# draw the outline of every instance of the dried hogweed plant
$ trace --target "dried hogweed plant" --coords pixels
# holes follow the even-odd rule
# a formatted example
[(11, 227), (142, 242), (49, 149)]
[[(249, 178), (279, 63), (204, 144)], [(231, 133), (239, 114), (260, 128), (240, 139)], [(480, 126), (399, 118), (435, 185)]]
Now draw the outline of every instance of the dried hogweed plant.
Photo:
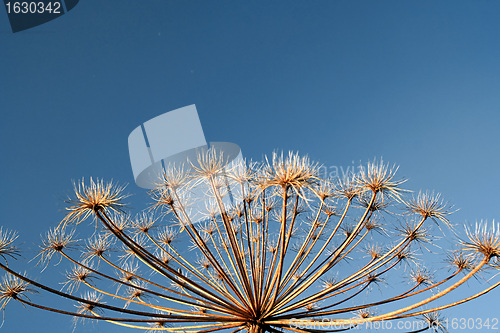
[[(500, 281), (478, 293), (437, 307), (432, 302), (448, 294), (486, 268), (500, 268), (500, 228), (487, 229), (483, 224), (467, 232), (467, 239), (459, 242), (447, 257), (449, 273), (438, 279), (417, 258), (418, 253), (425, 252), (433, 241), (432, 228), (448, 228), (450, 209), (437, 195), (422, 193), (411, 197), (400, 187), (404, 181), (396, 179), (395, 169), (375, 160), (347, 178), (330, 180), (321, 178), (318, 165), (296, 154), (275, 154), (261, 164), (236, 164), (228, 168), (223, 156), (210, 150), (200, 157), (190, 173), (174, 168), (165, 171), (157, 188), (151, 192), (154, 203), (150, 209), (132, 218), (127, 211), (123, 187), (92, 180), (75, 184), (75, 197), (69, 201), (68, 213), (58, 227), (51, 230), (42, 241), (38, 263), (44, 268), (54, 258), (69, 265), (62, 288), (43, 284), (13, 269), (10, 263), (20, 255), (15, 243), (16, 233), (0, 230), (0, 266), (8, 273), (0, 283), (0, 309), (4, 308), (12, 300), (27, 306), (72, 316), (78, 319), (90, 319), (153, 332), (159, 331), (208, 332), (219, 330), (261, 332), (309, 332), (350, 330), (371, 322), (399, 320), (410, 317), (420, 318), (422, 325), (413, 331), (446, 331), (440, 311), (477, 298), (498, 286)], [(374, 288), (382, 290), (385, 281), (393, 281), (394, 277), (407, 277), (402, 292), (387, 288), (373, 301), (365, 296)], [(75, 240), (75, 227), (88, 218), (96, 225), (94, 234), (87, 240)], [(202, 222), (193, 221), (190, 206), (199, 199), (206, 203), (207, 213)], [(63, 300), (58, 308), (44, 305), (42, 294), (51, 294)], [(190, 190), (202, 183), (206, 187), (203, 196), (189, 196)], [(229, 185), (237, 190), (230, 194)]]

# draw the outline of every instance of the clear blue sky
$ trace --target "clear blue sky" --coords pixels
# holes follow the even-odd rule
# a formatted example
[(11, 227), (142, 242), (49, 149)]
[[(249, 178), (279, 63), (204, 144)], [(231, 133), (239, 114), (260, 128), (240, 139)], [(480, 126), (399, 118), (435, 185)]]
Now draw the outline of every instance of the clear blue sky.
[[(240, 145), (246, 157), (258, 159), (276, 149), (297, 150), (328, 166), (346, 167), (378, 156), (400, 165), (399, 175), (409, 178), (407, 188), (436, 190), (459, 209), (452, 219), (456, 223), (500, 219), (499, 133), (500, 115), (500, 2), (496, 1), (166, 1), (110, 1), (82, 0), (71, 12), (44, 25), (13, 35), (4, 10), (0, 8), (0, 79), (1, 225), (19, 231), (26, 259), (31, 258), (40, 236), (63, 217), (63, 200), (71, 190), (71, 179), (93, 176), (129, 184), (128, 191), (137, 194), (131, 201), (140, 209), (147, 196), (134, 184), (127, 150), (127, 135), (139, 124), (166, 111), (195, 103), (208, 141), (230, 141)], [(2, 332), (71, 332), (72, 319), (14, 305), (8, 306)], [(499, 317), (497, 292), (455, 311), (455, 317)], [(127, 332), (103, 323), (76, 327), (75, 332)], [(48, 273), (61, 280), (60, 273)]]

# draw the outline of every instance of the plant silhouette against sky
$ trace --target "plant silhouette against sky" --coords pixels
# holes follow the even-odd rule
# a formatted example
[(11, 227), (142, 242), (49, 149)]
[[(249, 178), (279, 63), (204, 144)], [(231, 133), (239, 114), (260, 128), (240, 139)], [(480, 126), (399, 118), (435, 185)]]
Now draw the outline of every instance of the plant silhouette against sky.
[[(445, 331), (444, 318), (437, 312), (476, 298), (498, 286), (499, 281), (478, 293), (464, 297), (451, 292), (487, 268), (499, 269), (500, 237), (498, 227), (480, 224), (452, 249), (446, 259), (450, 273), (439, 278), (422, 266), (417, 254), (426, 252), (433, 241), (432, 230), (450, 228), (450, 208), (435, 194), (423, 192), (413, 196), (400, 187), (405, 182), (395, 177), (396, 170), (381, 162), (373, 161), (345, 179), (322, 179), (318, 165), (297, 154), (276, 154), (262, 163), (241, 163), (228, 166), (224, 156), (214, 150), (209, 150), (192, 163), (192, 172), (183, 172), (182, 167), (166, 169), (151, 195), (154, 205), (136, 216), (129, 215), (124, 187), (98, 180), (80, 181), (74, 184), (75, 196), (68, 201), (67, 214), (59, 225), (46, 234), (36, 260), (45, 269), (50, 262), (56, 260), (69, 265), (63, 285), (48, 285), (15, 270), (13, 266), (20, 253), (14, 242), (18, 235), (1, 229), (0, 244), (1, 266), (7, 273), (0, 284), (0, 307), (3, 311), (11, 299), (27, 306), (73, 316), (78, 320), (90, 319), (148, 331), (188, 331), (209, 332), (223, 329), (228, 331), (273, 332), (285, 331), (302, 332), (350, 330), (374, 322), (420, 318), (422, 325), (413, 331)], [(383, 289), (384, 282), (405, 279), (408, 283), (401, 292), (386, 287), (376, 300), (362, 298), (374, 288)], [(205, 219), (197, 224), (191, 220), (190, 205), (196, 200), (202, 200), (208, 209)], [(86, 241), (76, 239), (75, 228), (84, 220), (94, 221), (95, 231)], [(456, 300), (438, 306), (431, 302), (451, 293)], [(202, 185), (207, 189), (202, 197), (191, 195), (190, 189)], [(52, 295), (61, 299), (57, 307), (46, 303), (44, 296)], [(231, 195), (234, 204), (228, 206), (226, 198)]]

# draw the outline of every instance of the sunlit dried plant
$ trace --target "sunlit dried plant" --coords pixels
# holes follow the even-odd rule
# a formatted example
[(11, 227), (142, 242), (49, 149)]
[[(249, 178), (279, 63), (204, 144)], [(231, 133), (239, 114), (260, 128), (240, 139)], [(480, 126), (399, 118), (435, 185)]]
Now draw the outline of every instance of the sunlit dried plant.
[[(445, 330), (444, 321), (438, 311), (469, 301), (497, 287), (500, 281), (478, 293), (445, 305), (431, 306), (431, 302), (449, 293), (486, 268), (499, 269), (500, 243), (499, 227), (488, 228), (484, 223), (466, 232), (467, 239), (458, 242), (459, 247), (451, 251), (446, 260), (452, 272), (440, 278), (418, 263), (417, 255), (430, 250), (432, 226), (449, 227), (450, 208), (436, 195), (426, 192), (409, 199), (401, 186), (404, 181), (396, 178), (396, 169), (375, 161), (344, 179), (323, 179), (316, 164), (297, 154), (275, 154), (261, 164), (228, 164), (222, 155), (210, 150), (198, 158), (190, 173), (174, 168), (165, 171), (156, 189), (151, 192), (154, 203), (149, 210), (131, 218), (126, 211), (124, 188), (100, 180), (75, 183), (75, 197), (69, 201), (68, 213), (57, 228), (50, 231), (42, 241), (39, 262), (44, 268), (55, 255), (58, 261), (69, 264), (62, 290), (40, 283), (13, 269), (12, 262), (19, 254), (13, 243), (17, 234), (0, 229), (0, 266), (8, 273), (0, 284), (0, 310), (13, 300), (24, 305), (73, 316), (78, 319), (90, 319), (153, 332), (160, 331), (207, 332), (219, 330), (261, 332), (295, 331), (300, 332), (333, 331), (353, 329), (370, 322), (394, 320), (418, 316), (422, 325), (416, 331)], [(98, 223), (91, 237), (85, 241), (76, 240), (74, 230), (80, 222), (89, 218)], [(205, 200), (208, 213), (203, 221), (193, 221), (189, 212), (190, 200)], [(50, 294), (69, 300), (75, 308), (56, 308), (46, 306), (38, 295)], [(399, 292), (384, 287), (399, 276), (410, 283)], [(185, 194), (202, 183), (206, 188), (202, 196), (194, 197)], [(361, 296), (375, 288), (373, 300)], [(81, 256), (72, 255), (76, 248), (81, 250)], [(82, 296), (74, 295), (80, 289)]]

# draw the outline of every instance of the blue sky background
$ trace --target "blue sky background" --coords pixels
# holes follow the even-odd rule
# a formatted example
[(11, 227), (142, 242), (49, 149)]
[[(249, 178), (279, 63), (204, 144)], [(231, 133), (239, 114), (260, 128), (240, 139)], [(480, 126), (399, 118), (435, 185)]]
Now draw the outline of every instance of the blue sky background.
[[(135, 208), (142, 208), (147, 199), (144, 191), (134, 185), (128, 154), (127, 135), (140, 124), (164, 112), (195, 103), (208, 141), (229, 141), (239, 144), (245, 157), (259, 160), (274, 150), (299, 150), (333, 170), (378, 157), (400, 165), (399, 175), (410, 179), (405, 186), (413, 190), (426, 189), (438, 191), (459, 209), (452, 221), (459, 224), (500, 218), (499, 196), (500, 52), (500, 1), (265, 1), (108, 1), (84, 0), (65, 16), (38, 27), (13, 35), (4, 10), (0, 10), (0, 125), (1, 225), (19, 232), (26, 259), (31, 259), (41, 234), (58, 223), (63, 215), (63, 200), (71, 191), (71, 179), (93, 176), (129, 184), (128, 191), (137, 194), (131, 199)], [(71, 319), (9, 304), (1, 332), (71, 332)], [(497, 301), (500, 289), (485, 297), (451, 312), (454, 317), (500, 317)], [(76, 327), (75, 332), (129, 332), (103, 323)], [(62, 277), (55, 266), (52, 274), (60, 281)]]

